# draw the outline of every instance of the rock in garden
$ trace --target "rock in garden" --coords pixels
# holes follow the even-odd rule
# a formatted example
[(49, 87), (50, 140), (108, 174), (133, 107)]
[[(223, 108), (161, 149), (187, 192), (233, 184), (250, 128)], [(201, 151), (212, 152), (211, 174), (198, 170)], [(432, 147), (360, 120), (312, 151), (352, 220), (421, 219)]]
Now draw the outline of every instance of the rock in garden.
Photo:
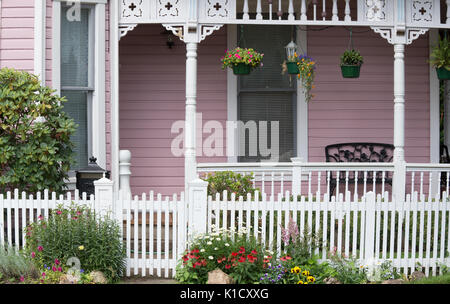
[(411, 275), (411, 279), (413, 280), (417, 280), (421, 279), (425, 277), (425, 274), (422, 272), (418, 271), (414, 271)]
[(214, 270), (209, 272), (208, 275), (208, 279), (207, 284), (230, 284), (234, 283), (234, 280), (228, 275), (221, 270), (220, 269), (216, 269)]
[(99, 271), (92, 271), (90, 274), (94, 283), (99, 284), (106, 284), (107, 282), (107, 280), (103, 273)]
[(342, 283), (335, 278), (331, 277), (328, 278), (324, 279), (324, 283), (327, 284), (340, 284)]
[(60, 277), (60, 284), (77, 284), (79, 280), (79, 278), (70, 274), (66, 274)]
[(380, 284), (402, 284), (403, 282), (403, 280), (397, 279), (391, 279), (389, 280), (384, 281)]

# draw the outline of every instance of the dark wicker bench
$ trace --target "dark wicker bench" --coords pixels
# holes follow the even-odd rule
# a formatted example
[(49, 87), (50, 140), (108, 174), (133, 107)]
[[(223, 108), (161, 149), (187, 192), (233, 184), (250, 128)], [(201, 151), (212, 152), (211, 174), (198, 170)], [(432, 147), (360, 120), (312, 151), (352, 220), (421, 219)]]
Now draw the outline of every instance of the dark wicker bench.
[[(325, 149), (326, 162), (392, 162), (393, 156), (394, 146), (390, 144), (378, 143), (340, 143), (326, 146)], [(376, 172), (374, 177), (374, 172), (367, 172), (366, 181), (367, 185), (373, 184), (374, 178), (377, 185), (383, 183), (382, 172)], [(337, 179), (336, 174), (330, 173), (330, 195), (333, 194), (337, 184)], [(392, 188), (392, 172), (385, 172), (384, 180), (385, 184), (389, 184)], [(345, 184), (347, 176), (345, 172), (339, 172), (339, 184)], [(348, 179), (348, 184), (355, 183), (355, 172), (349, 172)], [(358, 174), (357, 179), (357, 183), (364, 183), (364, 177)]]

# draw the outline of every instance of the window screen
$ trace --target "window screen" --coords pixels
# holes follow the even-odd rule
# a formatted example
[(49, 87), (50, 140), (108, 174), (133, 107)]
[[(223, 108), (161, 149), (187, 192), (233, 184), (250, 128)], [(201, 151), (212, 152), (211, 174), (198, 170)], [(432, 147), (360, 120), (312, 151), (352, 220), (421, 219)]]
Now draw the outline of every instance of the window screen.
[[(250, 121), (255, 121), (258, 129), (258, 136), (254, 137), (246, 130), (244, 139), (242, 129), (240, 133), (240, 143), (239, 162), (257, 162), (270, 159), (270, 155), (265, 157), (260, 148), (266, 146), (272, 148), (271, 121), (277, 121), (279, 125), (278, 141), (279, 151), (279, 161), (290, 161), (290, 158), (295, 156), (294, 140), (295, 136), (295, 117), (296, 81), (295, 77), (290, 78), (288, 74), (281, 75), (281, 65), (285, 58), (285, 47), (295, 35), (291, 26), (272, 26), (248, 25), (238, 29), (238, 35), (244, 35), (239, 38), (242, 47), (250, 47), (264, 54), (263, 67), (253, 70), (249, 75), (239, 76), (238, 85), (238, 102), (239, 120), (245, 124)], [(260, 124), (263, 121), (267, 122), (267, 144), (259, 142), (259, 134), (261, 133)], [(251, 155), (257, 145), (257, 155)], [(241, 151), (245, 146), (245, 152)]]
[(81, 8), (80, 20), (70, 21), (66, 17), (69, 6), (62, 5), (61, 10), (61, 91), (61, 95), (66, 97), (67, 101), (64, 105), (64, 109), (69, 116), (73, 118), (78, 127), (75, 133), (71, 138), (75, 145), (75, 155), (76, 163), (72, 169), (76, 170), (86, 166), (88, 163), (88, 103), (92, 89), (89, 88), (90, 67), (89, 56), (90, 26), (89, 22), (90, 8)]

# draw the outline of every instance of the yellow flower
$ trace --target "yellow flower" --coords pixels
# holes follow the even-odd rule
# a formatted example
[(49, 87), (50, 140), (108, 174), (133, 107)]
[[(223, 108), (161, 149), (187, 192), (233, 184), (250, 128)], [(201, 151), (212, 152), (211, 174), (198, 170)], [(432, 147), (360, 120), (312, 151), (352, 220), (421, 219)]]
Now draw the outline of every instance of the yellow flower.
[(84, 246), (82, 245), (77, 248), (80, 250), (84, 250)]
[(301, 272), (301, 271), (300, 267), (296, 266), (293, 268), (293, 269), (296, 274), (297, 272), (297, 274)]
[(296, 283), (299, 284), (303, 284), (305, 283), (301, 280), (300, 280)]
[(316, 279), (312, 276), (308, 276), (307, 278), (308, 282), (314, 282), (315, 280)]
[(305, 276), (309, 276), (310, 272), (309, 274), (309, 271), (306, 270), (301, 273)]

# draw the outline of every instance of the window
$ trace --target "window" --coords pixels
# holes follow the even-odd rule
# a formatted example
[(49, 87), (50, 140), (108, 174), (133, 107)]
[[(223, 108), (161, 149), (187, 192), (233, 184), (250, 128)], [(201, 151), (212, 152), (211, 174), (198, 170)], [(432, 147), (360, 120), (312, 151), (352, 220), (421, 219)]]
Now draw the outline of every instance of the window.
[(61, 83), (61, 96), (65, 96), (67, 101), (64, 105), (64, 109), (75, 122), (78, 126), (76, 133), (71, 137), (75, 145), (75, 153), (76, 163), (72, 169), (76, 170), (87, 166), (88, 162), (88, 158), (92, 155), (92, 147), (90, 139), (91, 129), (90, 113), (92, 106), (92, 97), (94, 90), (93, 78), (94, 74), (94, 69), (92, 51), (94, 47), (93, 42), (94, 37), (93, 32), (94, 19), (93, 8), (84, 6), (80, 8), (79, 20), (70, 21), (66, 16), (71, 6), (62, 4), (61, 9), (61, 33), (60, 37)]
[[(271, 121), (277, 121), (279, 125), (278, 161), (288, 161), (296, 155), (296, 117), (297, 81), (295, 75), (290, 78), (288, 74), (281, 75), (281, 64), (285, 59), (285, 47), (295, 35), (291, 26), (246, 25), (242, 29), (243, 37), (238, 38), (243, 47), (251, 47), (264, 54), (263, 67), (252, 71), (250, 75), (239, 76), (238, 83), (238, 119), (245, 124), (250, 121), (256, 121), (258, 136), (251, 136), (250, 132), (246, 131), (245, 136), (241, 130), (239, 139), (241, 146), (238, 161), (243, 162), (258, 162), (264, 160), (269, 160), (272, 156), (265, 156), (259, 148), (267, 146), (270, 150), (272, 146), (271, 131)], [(259, 133), (262, 131), (259, 122), (267, 121), (267, 134), (266, 143), (260, 143)], [(252, 155), (250, 147), (258, 147), (256, 155)], [(238, 36), (242, 28), (238, 28)], [(245, 146), (245, 154), (242, 150)]]

